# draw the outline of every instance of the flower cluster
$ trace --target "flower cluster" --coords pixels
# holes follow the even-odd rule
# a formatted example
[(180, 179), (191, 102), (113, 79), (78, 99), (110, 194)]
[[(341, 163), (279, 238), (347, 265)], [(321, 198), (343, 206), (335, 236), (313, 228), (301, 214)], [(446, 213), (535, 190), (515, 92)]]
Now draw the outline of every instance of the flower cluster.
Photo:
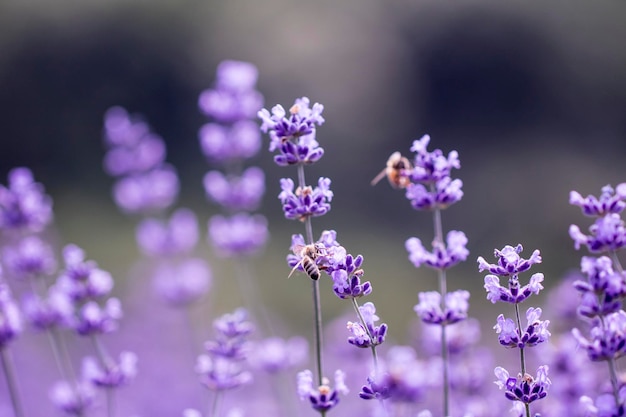
[[(534, 251), (529, 259), (520, 257), (523, 247), (519, 244), (515, 247), (508, 245), (501, 250), (495, 250), (494, 255), (497, 259), (496, 264), (489, 264), (482, 256), (477, 259), (479, 272), (486, 271), (492, 272), (484, 278), (487, 297), (492, 303), (501, 302), (513, 304), (515, 308), (515, 320), (509, 319), (499, 314), (495, 328), (500, 344), (508, 348), (519, 348), (522, 368), (518, 378), (509, 377), (509, 372), (501, 367), (496, 367), (494, 371), (498, 379), (496, 383), (500, 389), (505, 389), (506, 398), (515, 402), (521, 402), (528, 411), (529, 404), (546, 396), (550, 381), (547, 376), (549, 367), (545, 365), (540, 366), (535, 379), (526, 372), (524, 350), (529, 347), (533, 347), (548, 340), (551, 334), (548, 330), (549, 320), (543, 321), (539, 319), (543, 310), (539, 308), (528, 308), (526, 315), (528, 325), (523, 329), (520, 319), (519, 304), (524, 301), (533, 293), (537, 294), (543, 288), (540, 283), (543, 279), (543, 274), (534, 274), (531, 278), (531, 283), (520, 288), (519, 274), (529, 270), (533, 265), (543, 262), (539, 250)], [(501, 286), (500, 281), (501, 276), (508, 278), (508, 287)]]
[(214, 120), (201, 127), (199, 134), (201, 149), (206, 158), (211, 162), (221, 165), (226, 172), (211, 170), (204, 175), (203, 183), (207, 198), (221, 207), (227, 215), (214, 215), (208, 222), (208, 238), (215, 248), (219, 256), (228, 257), (248, 256), (258, 253), (268, 239), (267, 220), (263, 216), (248, 214), (258, 208), (265, 191), (265, 177), (263, 171), (257, 167), (242, 168), (246, 160), (257, 154), (261, 147), (261, 137), (257, 124), (252, 120), (262, 106), (263, 97), (255, 88), (259, 72), (253, 64), (245, 62), (228, 60), (220, 63), (217, 69), (217, 76), (214, 89), (208, 89), (201, 93), (199, 100), (199, 106), (202, 112)]

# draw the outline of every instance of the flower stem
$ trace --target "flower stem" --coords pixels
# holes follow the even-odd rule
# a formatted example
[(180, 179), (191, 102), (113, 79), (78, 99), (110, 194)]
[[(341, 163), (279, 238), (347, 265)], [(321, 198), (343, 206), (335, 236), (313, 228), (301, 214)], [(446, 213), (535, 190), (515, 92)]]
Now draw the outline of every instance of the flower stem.
[(378, 359), (376, 349), (376, 345), (373, 344), (374, 340), (370, 331), (364, 319), (360, 310), (357, 302), (355, 298), (351, 298), (352, 304), (358, 317), (360, 322), (365, 330), (369, 338), (372, 343), (371, 347), (373, 359), (374, 369), (375, 376), (378, 372)]
[(4, 349), (0, 349), (0, 359), (4, 373), (9, 392), (9, 396), (11, 401), (15, 417), (23, 417), (24, 413), (18, 392), (15, 374), (12, 362), (10, 357), (9, 357), (7, 349), (3, 348)]

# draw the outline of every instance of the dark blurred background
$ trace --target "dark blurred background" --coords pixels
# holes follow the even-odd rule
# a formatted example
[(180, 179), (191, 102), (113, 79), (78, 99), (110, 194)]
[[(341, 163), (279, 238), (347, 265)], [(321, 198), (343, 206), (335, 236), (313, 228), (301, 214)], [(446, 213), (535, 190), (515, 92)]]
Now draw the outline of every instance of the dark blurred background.
[[(411, 236), (432, 240), (431, 215), (413, 211), (401, 192), (392, 190), (385, 181), (372, 188), (369, 181), (383, 168), (389, 154), (398, 149), (408, 155), (412, 141), (427, 133), (432, 136), (431, 149), (459, 150), (462, 168), (454, 174), (464, 181), (465, 199), (444, 213), (444, 228), (466, 231), (471, 254), (467, 263), (449, 272), (450, 288), (473, 288), (472, 315), (486, 315), (488, 329), (495, 316), (485, 299), (474, 259), (480, 255), (490, 258), (495, 247), (521, 242), (529, 253), (536, 248), (542, 249), (547, 287), (554, 286), (567, 270), (577, 267), (583, 251), (576, 253), (566, 231), (571, 223), (589, 225), (577, 209), (568, 205), (569, 190), (598, 194), (602, 185), (626, 181), (626, 2), (550, 1), (545, 2), (474, 0), (459, 3), (438, 0), (256, 1), (18, 1), (0, 3), (0, 176), (15, 166), (28, 165), (55, 200), (56, 223), (62, 243), (77, 242), (103, 267), (117, 274), (121, 295), (129, 284), (124, 280), (138, 253), (132, 236), (135, 220), (119, 213), (109, 197), (112, 180), (103, 173), (102, 115), (109, 106), (120, 105), (143, 116), (168, 144), (168, 160), (178, 168), (183, 188), (178, 205), (194, 208), (203, 224), (217, 209), (205, 201), (200, 178), (210, 167), (200, 154), (196, 132), (206, 120), (196, 108), (199, 93), (213, 84), (216, 65), (223, 59), (247, 60), (260, 69), (259, 86), (268, 108), (279, 102), (288, 107), (296, 97), (306, 96), (325, 105), (326, 124), (317, 131), (326, 155), (307, 171), (310, 178), (330, 176), (335, 197), (330, 214), (314, 222), (316, 232), (333, 227), (350, 252), (365, 254), (366, 277), (372, 281), (381, 317), (392, 324), (392, 335), (401, 341), (419, 291), (437, 287), (434, 272), (414, 269), (405, 256), (404, 241)], [(295, 175), (293, 170), (277, 168), (265, 148), (253, 162), (266, 169), (268, 190), (262, 212), (270, 218), (272, 243), (256, 264), (263, 299), (272, 301), (279, 313), (309, 324), (308, 283), (303, 279), (285, 281), (288, 269), (284, 263), (291, 233), (302, 233), (302, 225), (283, 219), (277, 199), (279, 177)], [(234, 308), (239, 302), (226, 268), (215, 267), (215, 288), (233, 297), (217, 297), (215, 310)], [(328, 294), (323, 305), (330, 318), (347, 306)], [(206, 257), (213, 259), (207, 244)]]

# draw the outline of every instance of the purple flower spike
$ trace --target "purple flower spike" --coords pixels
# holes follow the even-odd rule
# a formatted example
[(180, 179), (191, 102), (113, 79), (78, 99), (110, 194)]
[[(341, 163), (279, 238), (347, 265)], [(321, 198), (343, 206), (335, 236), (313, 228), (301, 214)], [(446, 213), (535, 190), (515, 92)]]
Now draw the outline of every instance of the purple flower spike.
[(190, 304), (199, 299), (208, 292), (211, 284), (212, 278), (210, 267), (203, 259), (195, 258), (187, 258), (177, 262), (163, 262), (158, 265), (154, 272), (153, 279), (157, 293), (167, 302), (173, 306), (185, 306)]
[(57, 408), (70, 415), (75, 416), (80, 416), (85, 415), (85, 411), (92, 405), (95, 398), (95, 391), (90, 383), (86, 382), (80, 382), (79, 384), (73, 385), (66, 381), (59, 381), (53, 385), (49, 395), (52, 402)]
[(198, 224), (196, 216), (191, 210), (182, 208), (175, 211), (171, 216), (168, 222), (164, 222), (156, 219), (145, 219), (137, 226), (136, 237), (139, 246), (144, 253), (150, 256), (155, 257), (171, 256), (188, 253), (193, 250), (198, 240)]
[(577, 310), (580, 315), (590, 318), (593, 318), (599, 315), (604, 316), (622, 309), (622, 301), (626, 296), (626, 282), (623, 275), (613, 270), (612, 262), (610, 258), (603, 256), (598, 258), (588, 257), (583, 257), (581, 261), (581, 271), (587, 275), (587, 280), (576, 280), (573, 284), (576, 289), (582, 293), (582, 300)]
[(208, 355), (200, 355), (197, 359), (195, 371), (200, 375), (200, 382), (212, 391), (221, 391), (233, 389), (252, 382), (253, 377), (251, 373), (243, 369), (241, 364), (220, 356), (212, 357)]
[(28, 321), (38, 330), (45, 330), (57, 326), (67, 326), (71, 324), (74, 312), (74, 304), (71, 298), (65, 291), (61, 290), (56, 286), (52, 286), (48, 291), (47, 298), (43, 299), (37, 295), (30, 293), (23, 297), (23, 312)]
[(335, 371), (335, 380), (334, 388), (330, 387), (328, 379), (324, 378), (321, 385), (315, 388), (313, 386), (313, 373), (308, 369), (298, 373), (297, 380), (297, 390), (299, 397), (303, 400), (309, 400), (313, 409), (320, 412), (325, 412), (336, 406), (339, 402), (339, 393), (344, 395), (348, 393), (348, 389), (344, 383), (345, 376), (344, 372), (340, 370)]
[(261, 215), (250, 215), (246, 213), (240, 213), (229, 218), (219, 215), (214, 216), (209, 220), (208, 231), (210, 240), (217, 250), (219, 255), (224, 257), (251, 256), (257, 254), (267, 241), (269, 235), (267, 227), (267, 220)]
[(446, 303), (445, 311), (442, 311), (441, 298), (441, 294), (435, 291), (425, 292), (420, 292), (418, 295), (420, 301), (414, 308), (414, 310), (423, 322), (430, 324), (448, 325), (453, 324), (466, 319), (469, 306), (469, 292), (464, 290), (458, 290), (446, 294)]
[(134, 148), (150, 131), (149, 127), (145, 122), (134, 116), (131, 117), (125, 109), (119, 106), (115, 106), (106, 111), (104, 118), (104, 138), (107, 144), (112, 147), (119, 147)]
[(571, 191), (569, 200), (570, 204), (580, 207), (584, 216), (595, 217), (601, 217), (611, 213), (621, 213), (626, 207), (626, 183), (622, 183), (617, 186), (615, 190), (609, 185), (602, 187), (600, 198), (590, 195), (585, 198), (579, 193), (575, 191)]
[(607, 417), (622, 416), (626, 414), (626, 385), (622, 385), (619, 391), (618, 396), (619, 404), (616, 404), (615, 396), (611, 393), (608, 393), (598, 396), (595, 402), (588, 396), (584, 396), (580, 397), (580, 405), (584, 412), (586, 417)]
[(0, 350), (4, 349), (8, 344), (12, 340), (22, 331), (22, 319), (19, 309), (12, 296), (9, 287), (5, 283), (0, 281)]
[(119, 300), (115, 298), (109, 298), (105, 304), (104, 308), (100, 307), (96, 302), (92, 301), (87, 302), (80, 310), (74, 326), (77, 333), (84, 336), (107, 333), (117, 330), (117, 322), (122, 316), (121, 304)]
[(434, 185), (434, 191), (430, 191), (425, 185), (412, 183), (406, 187), (406, 198), (410, 200), (412, 207), (418, 210), (432, 210), (436, 208), (440, 209), (444, 209), (461, 200), (463, 196), (462, 186), (463, 184), (460, 179), (453, 179), (447, 177), (437, 181)]
[(242, 173), (240, 177), (227, 176), (217, 171), (211, 171), (206, 174), (203, 181), (205, 190), (209, 199), (229, 210), (234, 211), (244, 210), (249, 211), (255, 210), (259, 205), (265, 191), (265, 177), (263, 171), (257, 167), (249, 167)]
[(113, 279), (109, 273), (103, 270), (99, 269), (94, 261), (85, 261), (84, 256), (84, 251), (77, 246), (71, 244), (64, 247), (63, 254), (66, 266), (62, 274), (58, 279), (57, 283), (58, 289), (64, 292), (75, 301), (83, 301), (89, 299), (95, 299), (109, 294), (112, 289), (114, 284)]
[(56, 261), (53, 254), (52, 249), (47, 243), (35, 235), (23, 238), (11, 246), (5, 248), (4, 258), (8, 271), (17, 278), (24, 278), (29, 277), (34, 278), (44, 276), (53, 272), (56, 267)]
[(513, 277), (509, 277), (508, 288), (500, 285), (499, 277), (492, 275), (485, 276), (484, 281), (484, 287), (487, 292), (487, 299), (494, 304), (499, 301), (514, 304), (523, 302), (533, 294), (537, 294), (544, 288), (541, 283), (544, 279), (544, 275), (541, 273), (536, 273), (532, 275), (528, 284), (520, 288), (519, 281)]
[(294, 193), (294, 184), (292, 180), (288, 178), (281, 179), (281, 185), (282, 191), (278, 196), (283, 206), (283, 210), (284, 214), (287, 219), (295, 219), (303, 221), (308, 217), (314, 217), (321, 216), (327, 213), (331, 208), (330, 203), (334, 194), (330, 189), (330, 179), (321, 177), (318, 181), (318, 186), (314, 188), (309, 186), (296, 188)]
[(163, 210), (173, 204), (177, 197), (179, 190), (179, 184), (177, 174), (172, 166), (165, 164), (159, 168), (143, 173), (125, 177), (116, 182), (114, 186), (113, 193), (116, 204), (122, 209), (128, 213), (148, 213)]
[(610, 213), (605, 216), (598, 218), (593, 225), (589, 227), (589, 236), (582, 233), (579, 227), (575, 225), (571, 225), (569, 229), (570, 236), (574, 241), (575, 248), (578, 250), (582, 245), (586, 246), (591, 253), (597, 253), (612, 252), (626, 246), (626, 226), (618, 213)]
[(519, 256), (523, 249), (522, 245), (520, 243), (515, 247), (507, 245), (501, 250), (494, 250), (494, 255), (498, 260), (497, 264), (488, 264), (483, 257), (478, 257), (479, 272), (487, 270), (491, 273), (502, 277), (516, 275), (529, 269), (532, 265), (541, 263), (542, 259), (539, 250), (534, 251), (529, 259), (524, 259)]
[(525, 404), (529, 404), (535, 401), (546, 397), (551, 382), (548, 376), (548, 366), (544, 365), (538, 368), (536, 377), (527, 374), (514, 377), (510, 377), (508, 371), (501, 367), (496, 367), (494, 372), (498, 380), (494, 382), (500, 389), (504, 389), (506, 398), (512, 401), (519, 401)]
[(347, 327), (352, 335), (348, 339), (348, 343), (361, 348), (376, 346), (384, 342), (387, 331), (387, 325), (383, 323), (379, 327), (375, 323), (380, 319), (375, 313), (376, 309), (373, 303), (369, 302), (359, 307), (362, 316), (366, 327), (364, 327), (362, 323), (348, 322)]
[(411, 178), (414, 182), (427, 183), (434, 183), (444, 178), (449, 178), (452, 168), (460, 169), (460, 163), (457, 151), (451, 151), (446, 158), (440, 148), (428, 153), (426, 149), (430, 141), (430, 135), (425, 135), (421, 138), (414, 141), (412, 146), (411, 151), (416, 153), (414, 163), (414, 168), (411, 174)]
[(12, 169), (9, 173), (8, 178), (8, 188), (4, 186), (0, 185), (0, 229), (5, 230), (21, 230), (33, 232), (38, 232), (44, 229), (52, 220), (52, 199), (46, 194), (42, 185), (34, 181), (32, 173), (28, 168), (21, 167)]
[(465, 234), (460, 231), (450, 231), (447, 235), (447, 245), (436, 245), (431, 253), (425, 250), (420, 239), (414, 237), (407, 240), (405, 246), (409, 254), (409, 259), (417, 268), (424, 264), (434, 269), (442, 270), (447, 269), (465, 260), (470, 253), (466, 248), (468, 240)]
[(498, 336), (500, 344), (509, 348), (517, 348), (522, 349), (526, 347), (533, 347), (547, 340), (552, 335), (547, 329), (550, 322), (549, 320), (542, 321), (538, 319), (543, 311), (539, 308), (531, 308), (527, 310), (526, 316), (528, 325), (522, 335), (512, 319), (505, 319), (501, 313), (498, 317), (496, 325), (494, 327)]
[(118, 364), (111, 360), (103, 367), (101, 363), (92, 357), (85, 357), (82, 364), (82, 370), (83, 378), (96, 386), (106, 388), (115, 388), (129, 383), (137, 375), (137, 355), (131, 352), (121, 352)]
[(287, 340), (276, 337), (270, 337), (254, 344), (250, 352), (250, 361), (255, 368), (260, 369), (271, 374), (275, 374), (289, 369), (306, 361), (308, 353), (308, 342), (303, 337), (294, 337)]

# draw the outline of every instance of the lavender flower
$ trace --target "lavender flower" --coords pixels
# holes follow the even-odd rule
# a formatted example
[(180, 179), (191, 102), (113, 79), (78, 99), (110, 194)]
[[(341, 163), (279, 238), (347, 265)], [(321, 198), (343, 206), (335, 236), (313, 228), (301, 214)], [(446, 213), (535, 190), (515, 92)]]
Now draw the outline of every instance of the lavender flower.
[(581, 194), (575, 191), (571, 191), (569, 200), (570, 204), (580, 207), (584, 216), (595, 217), (602, 217), (610, 213), (621, 213), (626, 207), (626, 183), (621, 183), (614, 189), (609, 185), (603, 186), (601, 194), (599, 198), (589, 195), (584, 199)]
[(446, 325), (453, 324), (466, 319), (469, 306), (469, 292), (464, 290), (458, 290), (456, 291), (447, 293), (445, 299), (445, 310), (442, 311), (441, 294), (435, 291), (425, 292), (420, 292), (418, 295), (420, 302), (413, 308), (422, 321), (429, 324), (433, 324)]
[(199, 131), (200, 146), (203, 153), (208, 159), (215, 161), (230, 161), (250, 158), (257, 154), (261, 147), (261, 136), (257, 124), (249, 120), (240, 120), (229, 126), (225, 126), (215, 123), (206, 123)]
[(8, 187), (0, 185), (0, 229), (5, 230), (14, 230), (32, 232), (38, 232), (44, 229), (52, 220), (52, 200), (46, 195), (42, 185), (34, 181), (32, 173), (28, 168), (21, 167), (12, 169), (9, 173), (8, 178)]
[(239, 176), (227, 176), (217, 171), (210, 171), (204, 177), (204, 187), (208, 197), (218, 204), (229, 210), (235, 211), (240, 210), (253, 210), (257, 208), (265, 191), (265, 179), (263, 171), (259, 168), (255, 167), (249, 167)]
[(611, 259), (605, 256), (599, 258), (583, 257), (581, 261), (581, 270), (587, 277), (587, 281), (577, 280), (572, 284), (582, 295), (582, 299), (578, 308), (578, 313), (584, 317), (593, 318), (597, 316), (604, 316), (622, 309), (622, 301), (626, 296), (626, 281), (623, 274), (614, 271)]
[(66, 381), (58, 381), (52, 388), (49, 395), (51, 400), (55, 406), (67, 414), (75, 416), (82, 416), (87, 409), (93, 404), (95, 397), (95, 392), (91, 384), (85, 382), (77, 383), (74, 387)]
[(53, 286), (48, 289), (47, 297), (43, 298), (33, 293), (29, 293), (24, 296), (22, 305), (24, 314), (28, 321), (38, 330), (44, 330), (59, 326), (67, 326), (71, 325), (74, 313), (74, 304), (70, 296), (64, 291), (57, 286)]
[(163, 210), (172, 205), (176, 199), (179, 191), (179, 186), (177, 174), (172, 166), (165, 164), (158, 168), (147, 172), (126, 177), (121, 179), (114, 185), (113, 194), (117, 205), (123, 210), (128, 213), (145, 213)]
[(309, 400), (313, 409), (320, 412), (325, 412), (336, 406), (340, 402), (339, 394), (347, 395), (348, 389), (344, 382), (345, 376), (345, 372), (336, 369), (334, 381), (334, 388), (330, 387), (328, 379), (324, 378), (321, 385), (315, 388), (313, 382), (313, 373), (308, 369), (298, 373), (298, 385), (297, 389), (299, 397), (303, 400)]
[(208, 292), (211, 285), (212, 277), (211, 270), (207, 262), (202, 259), (196, 258), (186, 258), (178, 262), (170, 261), (160, 262), (155, 269), (152, 277), (154, 282), (157, 293), (170, 304), (174, 306), (182, 306), (187, 305), (199, 299)]
[(219, 215), (214, 216), (210, 219), (208, 227), (208, 232), (210, 240), (216, 248), (219, 255), (223, 257), (250, 256), (258, 253), (268, 239), (267, 221), (262, 215), (252, 215), (245, 213), (239, 213), (229, 218)]
[(549, 320), (542, 321), (538, 319), (543, 311), (539, 308), (530, 307), (527, 311), (526, 316), (528, 324), (523, 334), (521, 334), (521, 329), (518, 329), (514, 321), (510, 319), (505, 319), (501, 313), (498, 317), (494, 328), (499, 335), (499, 340), (500, 344), (506, 347), (524, 349), (522, 348), (535, 346), (547, 340), (552, 335), (547, 329), (550, 322)]
[(278, 196), (283, 206), (283, 210), (284, 214), (287, 219), (295, 219), (303, 221), (310, 217), (315, 217), (325, 215), (330, 209), (330, 204), (333, 194), (329, 187), (331, 182), (330, 179), (321, 177), (318, 181), (318, 186), (314, 188), (309, 186), (301, 187), (297, 187), (294, 193), (294, 184), (292, 180), (288, 178), (281, 179), (281, 185), (282, 191)]
[(8, 285), (1, 281), (0, 282), (0, 350), (4, 349), (8, 344), (12, 340), (22, 331), (22, 318), (18, 307), (13, 299)]
[(580, 405), (585, 412), (585, 416), (590, 417), (606, 417), (623, 416), (626, 412), (625, 403), (626, 405), (626, 386), (623, 385), (620, 389), (618, 395), (618, 404), (616, 404), (616, 397), (612, 394), (604, 394), (599, 396), (594, 403), (590, 397), (586, 396), (582, 396), (580, 399)]
[(53, 272), (56, 266), (56, 263), (51, 246), (36, 235), (24, 237), (12, 245), (5, 248), (4, 253), (4, 260), (8, 271), (14, 276), (18, 278), (35, 278), (45, 276)]
[(118, 364), (113, 361), (108, 361), (104, 364), (100, 363), (93, 357), (87, 357), (83, 359), (82, 370), (84, 379), (99, 387), (110, 388), (115, 388), (127, 384), (136, 376), (137, 370), (136, 366), (137, 362), (137, 356), (131, 352), (121, 352)]
[(306, 340), (301, 337), (293, 337), (289, 339), (284, 339), (277, 337), (269, 337), (253, 344), (250, 350), (250, 362), (255, 368), (260, 369), (271, 374), (279, 373), (300, 364), (306, 360), (308, 352), (308, 345)]
[(347, 323), (347, 327), (352, 335), (348, 339), (348, 343), (361, 348), (366, 348), (376, 346), (381, 344), (384, 342), (387, 331), (387, 325), (384, 323), (378, 326), (375, 323), (380, 319), (375, 313), (376, 309), (373, 303), (368, 302), (358, 308), (363, 319), (364, 325), (360, 323), (350, 322)]
[(541, 263), (542, 259), (539, 250), (534, 251), (529, 259), (521, 258), (519, 255), (523, 250), (522, 244), (518, 244), (515, 248), (507, 244), (502, 250), (494, 250), (494, 255), (498, 260), (497, 264), (488, 264), (483, 257), (478, 257), (479, 272), (486, 270), (493, 274), (503, 277), (514, 275), (516, 275), (529, 269), (532, 265)]
[(112, 332), (117, 329), (117, 322), (122, 316), (121, 302), (116, 298), (111, 298), (106, 301), (104, 307), (99, 306), (95, 301), (89, 301), (83, 305), (81, 309), (77, 312), (77, 317), (74, 326), (77, 333), (84, 336), (89, 335), (94, 335)]
[(407, 240), (405, 246), (409, 254), (409, 259), (417, 268), (424, 264), (434, 269), (444, 270), (454, 266), (460, 262), (465, 261), (470, 252), (466, 248), (468, 240), (464, 233), (460, 231), (451, 231), (447, 233), (446, 245), (435, 245), (432, 253), (427, 251), (423, 246), (421, 240), (414, 237)]
[(85, 255), (83, 250), (75, 245), (67, 245), (63, 251), (63, 255), (66, 267), (62, 274), (58, 279), (57, 284), (58, 288), (72, 298), (74, 301), (79, 302), (89, 299), (96, 299), (109, 294), (113, 287), (113, 279), (109, 273), (98, 268), (97, 264), (93, 261), (85, 261)]
[(534, 377), (528, 374), (520, 375), (516, 377), (510, 377), (508, 371), (501, 367), (496, 367), (494, 373), (498, 379), (495, 382), (500, 389), (504, 389), (506, 398), (512, 401), (519, 401), (525, 404), (529, 404), (535, 401), (546, 397), (551, 382), (548, 376), (548, 367), (544, 365), (538, 368), (536, 376)]
[(411, 178), (414, 182), (433, 183), (445, 178), (450, 177), (452, 168), (460, 169), (460, 162), (458, 158), (458, 152), (452, 150), (446, 158), (440, 148), (428, 153), (427, 148), (431, 139), (429, 135), (425, 135), (418, 140), (414, 141), (410, 150), (416, 153), (414, 160), (414, 168), (411, 174)]
[(137, 226), (136, 236), (139, 247), (146, 255), (156, 257), (171, 256), (183, 254), (187, 253), (193, 250), (198, 240), (198, 223), (195, 214), (189, 209), (181, 208), (174, 211), (167, 222), (165, 222), (155, 219), (145, 219)]
[(211, 391), (221, 391), (234, 389), (250, 383), (253, 377), (251, 373), (243, 369), (241, 364), (220, 356), (213, 357), (208, 355), (200, 355), (197, 360), (195, 370), (200, 376), (200, 382)]
[(626, 354), (626, 312), (620, 310), (603, 317), (603, 326), (597, 325), (592, 327), (589, 339), (584, 337), (578, 328), (572, 329), (572, 334), (579, 343), (581, 348), (585, 349), (591, 361), (603, 361), (616, 359)]

